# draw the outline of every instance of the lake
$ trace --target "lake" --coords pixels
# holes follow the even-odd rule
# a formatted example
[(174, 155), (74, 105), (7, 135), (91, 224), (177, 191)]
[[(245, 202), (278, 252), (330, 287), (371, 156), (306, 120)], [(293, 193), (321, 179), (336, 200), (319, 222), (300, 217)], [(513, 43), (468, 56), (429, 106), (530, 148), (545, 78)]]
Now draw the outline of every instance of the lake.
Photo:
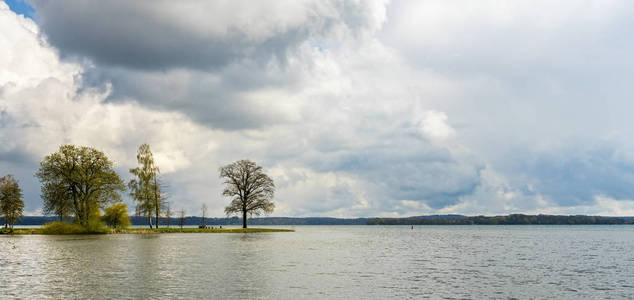
[(634, 226), (621, 225), (605, 226), (545, 226), (415, 226), (413, 231), (409, 226), (283, 226), (297, 230), (291, 233), (100, 235), (80, 236), (0, 236), (0, 298), (168, 298), (269, 299), (326, 298), (330, 299), (405, 298), (460, 298), (479, 299), (502, 298), (597, 299), (634, 297)]

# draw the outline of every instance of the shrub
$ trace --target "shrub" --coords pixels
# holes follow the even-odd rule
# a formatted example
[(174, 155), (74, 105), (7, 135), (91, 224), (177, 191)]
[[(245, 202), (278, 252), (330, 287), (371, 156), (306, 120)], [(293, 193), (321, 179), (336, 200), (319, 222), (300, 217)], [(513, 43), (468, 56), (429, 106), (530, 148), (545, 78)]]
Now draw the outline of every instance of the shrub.
[(123, 203), (116, 203), (106, 208), (104, 216), (102, 218), (107, 225), (112, 228), (119, 229), (123, 229), (128, 227), (131, 225), (127, 211), (127, 205)]
[(86, 232), (84, 233), (95, 234), (99, 234), (108, 233), (109, 229), (105, 226), (103, 222), (101, 222), (99, 218), (91, 218), (85, 228)]
[(86, 228), (76, 223), (72, 223), (56, 221), (43, 225), (42, 230), (42, 234), (60, 235), (83, 234), (98, 234), (107, 233), (108, 229), (97, 219), (90, 219)]
[(42, 234), (52, 234), (56, 235), (63, 234), (81, 234), (86, 233), (86, 229), (80, 225), (75, 223), (72, 223), (56, 221), (50, 223), (44, 224), (42, 228)]

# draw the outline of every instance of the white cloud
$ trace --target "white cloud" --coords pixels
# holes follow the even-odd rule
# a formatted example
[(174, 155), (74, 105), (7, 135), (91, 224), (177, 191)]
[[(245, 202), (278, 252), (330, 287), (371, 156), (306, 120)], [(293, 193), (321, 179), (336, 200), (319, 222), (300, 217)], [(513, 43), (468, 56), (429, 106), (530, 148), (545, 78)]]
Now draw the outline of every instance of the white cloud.
[[(156, 2), (149, 4), (100, 1), (69, 6), (37, 1), (38, 24), (11, 13), (5, 3), (0, 3), (0, 161), (2, 172), (16, 173), (26, 188), (27, 210), (36, 212), (40, 205), (38, 184), (32, 176), (40, 159), (64, 143), (84, 144), (104, 150), (115, 162), (123, 177), (134, 164), (137, 145), (149, 143), (164, 174), (176, 209), (185, 206), (189, 214), (198, 214), (200, 205), (207, 202), (213, 216), (221, 216), (227, 200), (222, 198), (217, 167), (244, 157), (262, 164), (277, 182), (276, 215), (389, 216), (448, 213), (572, 212), (626, 214), (631, 212), (629, 200), (633, 198), (632, 122), (629, 117), (632, 91), (627, 80), (634, 71), (628, 50), (633, 50), (631, 39), (619, 26), (630, 24), (625, 17), (632, 7), (621, 2), (495, 2), (395, 1), (391, 6), (382, 1), (319, 1), (202, 3)], [(100, 11), (97, 18), (85, 19), (85, 11)], [(112, 19), (123, 5), (129, 14)]]
[(420, 122), (419, 127), (423, 135), (430, 139), (440, 139), (440, 140), (448, 138), (454, 135), (455, 133), (454, 129), (447, 123), (447, 115), (444, 113), (431, 110), (424, 113)]

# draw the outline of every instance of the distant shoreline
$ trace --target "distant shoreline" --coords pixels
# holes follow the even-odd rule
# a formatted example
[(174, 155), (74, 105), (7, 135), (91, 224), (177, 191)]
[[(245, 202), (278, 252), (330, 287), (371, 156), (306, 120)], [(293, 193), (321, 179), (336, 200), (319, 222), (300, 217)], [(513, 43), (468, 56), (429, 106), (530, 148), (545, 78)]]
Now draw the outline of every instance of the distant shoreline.
[[(598, 225), (621, 224), (634, 224), (634, 217), (617, 217), (574, 215), (535, 215), (515, 214), (495, 216), (469, 216), (454, 214), (447, 215), (433, 215), (396, 218), (382, 218), (378, 217), (368, 218), (297, 217), (275, 217), (249, 218), (249, 225), (262, 226), (280, 225), (284, 226), (295, 225)], [(211, 226), (242, 226), (242, 219), (235, 217), (229, 218), (205, 218), (205, 223)], [(42, 225), (46, 223), (56, 221), (57, 217), (49, 216), (25, 216), (21, 222), (15, 224), (27, 226)], [(190, 226), (197, 226), (202, 224), (202, 217), (190, 216), (184, 219), (183, 225)], [(133, 226), (147, 226), (148, 218), (132, 216), (130, 220)], [(166, 218), (161, 218), (158, 223), (161, 228), (167, 226)], [(178, 218), (171, 218), (171, 227), (176, 227), (179, 222)], [(157, 223), (153, 217), (153, 224)]]

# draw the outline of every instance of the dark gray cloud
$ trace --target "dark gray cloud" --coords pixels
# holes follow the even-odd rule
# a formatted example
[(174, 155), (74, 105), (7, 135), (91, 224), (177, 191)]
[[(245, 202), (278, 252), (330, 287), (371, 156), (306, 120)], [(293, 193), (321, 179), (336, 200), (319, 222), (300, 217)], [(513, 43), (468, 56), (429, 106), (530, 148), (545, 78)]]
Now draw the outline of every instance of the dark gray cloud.
[[(96, 63), (95, 67), (86, 69), (82, 79), (86, 86), (100, 86), (111, 82), (112, 92), (107, 99), (114, 102), (135, 101), (153, 109), (179, 111), (210, 127), (233, 130), (258, 127), (287, 122), (290, 117), (278, 105), (291, 100), (288, 91), (300, 90), (305, 72), (311, 68), (310, 57), (304, 57), (306, 50), (338, 47), (343, 40), (359, 38), (376, 29), (382, 22), (384, 6), (383, 2), (329, 1), (234, 1), (230, 3), (207, 2), (177, 3), (170, 1), (138, 2), (120, 1), (51, 2), (34, 0), (38, 22), (47, 40), (60, 51), (62, 57)], [(255, 94), (262, 94), (275, 89), (286, 91), (274, 98), (263, 99)]]
[(287, 89), (298, 84), (299, 79), (285, 72), (281, 73), (267, 72), (252, 65), (233, 65), (232, 70), (226, 69), (221, 74), (182, 70), (166, 72), (149, 72), (105, 67), (88, 69), (83, 78), (84, 84), (89, 87), (102, 86), (106, 83), (111, 84), (112, 91), (107, 98), (109, 102), (122, 103), (132, 100), (153, 109), (182, 112), (196, 121), (210, 127), (231, 130), (253, 128), (289, 121), (284, 112), (277, 109), (275, 103), (290, 101), (286, 98), (278, 98), (259, 101), (251, 96), (260, 89), (276, 88)]
[(374, 22), (366, 4), (360, 2), (342, 1), (235, 1), (231, 3), (204, 2), (176, 3), (169, 1), (135, 2), (117, 0), (113, 1), (66, 1), (54, 2), (33, 0), (37, 13), (37, 20), (51, 44), (61, 50), (62, 56), (74, 55), (89, 58), (104, 66), (118, 66), (148, 70), (165, 70), (173, 68), (212, 70), (246, 59), (261, 63), (263, 68), (271, 58), (284, 62), (299, 44), (307, 40), (327, 37), (332, 30), (342, 28), (356, 34), (367, 29)]

